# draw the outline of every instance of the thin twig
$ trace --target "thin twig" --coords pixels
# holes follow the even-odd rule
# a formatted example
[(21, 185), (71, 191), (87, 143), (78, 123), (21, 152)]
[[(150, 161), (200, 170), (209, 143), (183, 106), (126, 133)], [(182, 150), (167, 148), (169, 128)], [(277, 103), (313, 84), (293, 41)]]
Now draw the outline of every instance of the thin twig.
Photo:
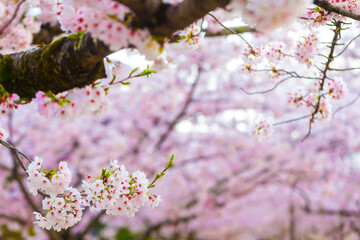
[(292, 122), (297, 121), (308, 118), (312, 116), (313, 115), (310, 114), (300, 117), (292, 119), (279, 122), (273, 124), (273, 126), (281, 125), (284, 124)]
[(2, 140), (0, 140), (0, 144), (6, 147), (15, 151), (19, 154), (25, 158), (30, 162), (34, 161), (33, 160), (25, 154), (11, 144)]
[(267, 90), (262, 91), (250, 92), (249, 92), (242, 87), (240, 88), (244, 93), (248, 95), (265, 94), (270, 92), (276, 89), (279, 85), (288, 80), (294, 77), (290, 76), (288, 77), (284, 79), (283, 79), (277, 83), (271, 88)]
[(0, 30), (0, 35), (4, 34), (3, 33), (13, 21), (16, 17), (21, 5), (26, 1), (24, 0), (22, 0), (17, 6), (14, 12), (12, 17), (11, 18)]
[(335, 56), (333, 57), (335, 58), (339, 56), (344, 53), (351, 43), (355, 40), (360, 37), (360, 34), (358, 35), (349, 41), (349, 43), (345, 46), (343, 50)]
[(360, 67), (355, 67), (351, 68), (345, 68), (341, 69), (337, 68), (330, 68), (329, 71), (349, 71), (356, 70), (360, 70)]
[(345, 108), (346, 108), (353, 104), (359, 99), (360, 95), (360, 93), (358, 93), (358, 94), (352, 101), (347, 104), (340, 107), (335, 110), (332, 116), (333, 117), (334, 117), (336, 113), (344, 109)]
[(237, 32), (232, 29), (227, 27), (220, 22), (213, 14), (209, 13), (207, 14), (210, 16), (224, 28), (236, 35), (240, 37), (250, 48), (253, 52), (253, 48), (246, 39)]

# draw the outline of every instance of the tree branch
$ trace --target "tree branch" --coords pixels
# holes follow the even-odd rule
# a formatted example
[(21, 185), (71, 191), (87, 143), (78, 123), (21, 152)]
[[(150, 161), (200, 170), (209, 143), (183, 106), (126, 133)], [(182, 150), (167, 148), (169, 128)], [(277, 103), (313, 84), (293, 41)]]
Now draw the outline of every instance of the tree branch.
[(147, 19), (148, 24), (150, 21), (154, 22), (155, 20), (156, 14), (155, 14), (159, 9), (161, 5), (164, 5), (161, 0), (115, 0), (115, 1), (124, 5), (130, 8), (137, 16), (143, 20)]
[(28, 223), (28, 222), (21, 218), (14, 216), (10, 216), (6, 214), (0, 213), (0, 218), (16, 222), (22, 225), (24, 225)]
[(213, 37), (226, 35), (235, 34), (240, 34), (250, 32), (256, 32), (256, 29), (249, 26), (241, 26), (237, 27), (232, 27), (227, 29), (223, 29), (216, 32), (214, 32), (206, 31), (206, 37)]
[(214, 10), (217, 8), (223, 8), (229, 4), (231, 0), (185, 0), (181, 3), (174, 6), (169, 4), (165, 4), (158, 0), (115, 0), (118, 2), (128, 7), (136, 14), (140, 21), (140, 25), (147, 27), (154, 36), (160, 36), (169, 37), (175, 32), (184, 28), (197, 20), (202, 18), (209, 12)]
[[(330, 46), (328, 46), (330, 49), (329, 55), (324, 57), (328, 58), (325, 64), (324, 70), (322, 70), (322, 74), (323, 76), (321, 80), (320, 81), (320, 87), (319, 92), (321, 92), (324, 88), (327, 77), (327, 72), (330, 71), (330, 64), (334, 59), (334, 54), (335, 48), (337, 44), (341, 37), (340, 33), (342, 29), (342, 22), (338, 21), (335, 21), (334, 26), (337, 27), (333, 30), (334, 34), (332, 41)], [(310, 118), (308, 132), (302, 140), (303, 141), (308, 137), (310, 136), (311, 132), (312, 125), (315, 119), (316, 114), (320, 112), (321, 111), (320, 106), (323, 95), (319, 95), (317, 102), (312, 113), (311, 120)]]
[(14, 21), (17, 16), (18, 12), (19, 11), (21, 6), (25, 1), (26, 0), (22, 0), (16, 7), (16, 8), (11, 18), (0, 30), (0, 35), (2, 35), (9, 25)]
[(55, 24), (47, 23), (41, 25), (41, 28), (39, 32), (33, 35), (33, 44), (50, 44), (54, 38), (64, 32), (62, 31), (59, 23)]
[(303, 208), (303, 211), (310, 214), (325, 215), (329, 215), (345, 217), (360, 217), (360, 211), (341, 209), (335, 210), (331, 209), (327, 209), (321, 208), (316, 210), (312, 209), (311, 210), (308, 206)]
[(24, 98), (33, 98), (36, 92), (40, 90), (46, 92), (51, 90), (54, 94), (72, 89), (76, 87), (83, 87), (92, 83), (96, 80), (105, 76), (103, 58), (112, 52), (102, 42), (94, 40), (88, 33), (83, 36), (72, 35), (69, 37), (63, 37), (55, 41), (50, 45), (8, 55), (0, 55), (0, 83), (9, 93), (15, 93)]
[(360, 20), (360, 15), (359, 15), (335, 6), (326, 0), (314, 0), (313, 3), (318, 6), (331, 13), (336, 13), (345, 17), (347, 17), (351, 18), (355, 20)]

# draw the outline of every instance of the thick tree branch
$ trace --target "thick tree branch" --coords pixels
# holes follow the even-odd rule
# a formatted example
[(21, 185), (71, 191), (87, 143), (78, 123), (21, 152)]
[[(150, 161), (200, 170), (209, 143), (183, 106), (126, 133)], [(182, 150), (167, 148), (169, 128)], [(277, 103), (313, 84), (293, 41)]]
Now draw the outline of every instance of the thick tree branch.
[(61, 30), (60, 25), (59, 23), (55, 24), (46, 23), (41, 25), (41, 30), (37, 33), (33, 35), (33, 44), (50, 44), (56, 36), (57, 36), (64, 32)]
[(29, 98), (34, 97), (35, 93), (40, 90), (46, 92), (50, 90), (54, 93), (58, 93), (78, 87), (82, 87), (93, 83), (95, 80), (105, 76), (103, 58), (111, 53), (109, 49), (101, 42), (91, 38), (90, 33), (83, 36), (62, 37), (46, 47), (41, 47), (26, 51), (4, 56), (0, 55), (0, 83), (8, 92), (17, 93), (20, 97)]
[(175, 6), (161, 3), (159, 0), (116, 0), (116, 1), (129, 7), (137, 16), (140, 20), (141, 24), (148, 28), (154, 36), (162, 36), (169, 37), (175, 32), (184, 28), (197, 20), (202, 18), (209, 12), (214, 10), (217, 8), (223, 8), (230, 3), (230, 0), (185, 0), (181, 3)]
[(182, 29), (199, 19), (203, 17), (209, 12), (214, 10), (217, 8), (223, 8), (229, 4), (231, 0), (184, 0), (183, 2), (175, 6), (167, 8), (164, 17), (164, 21), (159, 25), (151, 30), (151, 33), (156, 36), (170, 36), (174, 32)]
[(128, 7), (138, 16), (144, 20), (147, 19), (148, 22), (153, 21), (155, 21), (156, 16), (155, 14), (159, 9), (161, 5), (164, 5), (161, 0), (114, 0)]
[(331, 13), (336, 13), (345, 17), (347, 17), (351, 18), (355, 20), (360, 20), (360, 15), (359, 15), (335, 6), (330, 3), (329, 1), (325, 0), (313, 0), (314, 4), (318, 6)]

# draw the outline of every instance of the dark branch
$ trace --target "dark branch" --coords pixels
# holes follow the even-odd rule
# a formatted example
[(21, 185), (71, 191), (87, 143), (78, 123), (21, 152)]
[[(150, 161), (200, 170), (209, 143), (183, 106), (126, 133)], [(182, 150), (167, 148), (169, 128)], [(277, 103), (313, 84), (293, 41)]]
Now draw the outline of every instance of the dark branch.
[(185, 0), (181, 3), (174, 6), (162, 3), (160, 0), (115, 0), (118, 2), (130, 8), (136, 15), (139, 19), (141, 27), (147, 27), (154, 36), (170, 37), (173, 33), (186, 27), (197, 20), (203, 18), (207, 13), (216, 9), (217, 8), (223, 8), (229, 4), (231, 0)]
[(360, 15), (354, 13), (335, 6), (330, 3), (329, 1), (325, 0), (314, 0), (314, 4), (318, 6), (331, 13), (336, 13), (343, 16), (351, 18), (355, 20), (360, 20)]
[(304, 207), (303, 209), (306, 213), (320, 215), (340, 216), (343, 217), (360, 217), (360, 212), (358, 211), (352, 210), (338, 209), (338, 210), (319, 208), (321, 209), (312, 209), (307, 206), (308, 207)]
[[(337, 44), (341, 37), (340, 33), (342, 29), (342, 24), (340, 21), (336, 21), (333, 26), (337, 27), (332, 31), (334, 31), (334, 35), (330, 46), (328, 46), (330, 49), (329, 55), (324, 57), (328, 58), (325, 64), (324, 70), (322, 70), (322, 74), (323, 76), (321, 80), (320, 81), (320, 87), (319, 92), (321, 92), (324, 88), (327, 77), (327, 72), (330, 71), (330, 64), (334, 59), (334, 54), (335, 48)], [(303, 141), (308, 137), (310, 136), (311, 132), (312, 125), (315, 119), (316, 114), (320, 112), (321, 111), (320, 106), (323, 95), (319, 96), (310, 120), (309, 123), (309, 127), (308, 132), (302, 140)]]
[(82, 36), (63, 37), (44, 47), (37, 48), (23, 52), (16, 53), (9, 55), (0, 56), (0, 83), (9, 93), (16, 93), (21, 97), (26, 98), (30, 98), (34, 97), (36, 92), (40, 90), (46, 92), (50, 90), (55, 94), (78, 87), (83, 87), (92, 83), (96, 80), (105, 76), (103, 58), (111, 53), (109, 49), (101, 42), (91, 38), (90, 33)]
[(64, 32), (61, 30), (60, 25), (59, 23), (55, 24), (46, 23), (41, 25), (41, 28), (39, 32), (33, 35), (33, 44), (50, 44), (56, 36), (57, 36)]
[(214, 32), (206, 31), (206, 37), (213, 37), (226, 35), (235, 34), (240, 34), (250, 32), (256, 32), (256, 29), (249, 26), (241, 26), (239, 27), (235, 27), (219, 30), (221, 31)]
[(0, 213), (0, 218), (12, 221), (19, 223), (23, 225), (27, 224), (28, 222), (23, 219), (20, 218), (15, 216), (10, 216), (6, 214)]
[(0, 30), (0, 34), (1, 36), (4, 32), (15, 19), (17, 17), (18, 11), (19, 11), (21, 6), (25, 1), (26, 0), (22, 0), (17, 6), (11, 18)]
[(114, 0), (130, 8), (137, 16), (143, 20), (147, 19), (147, 23), (156, 21), (156, 14), (155, 14), (159, 9), (161, 5), (163, 5), (161, 0)]

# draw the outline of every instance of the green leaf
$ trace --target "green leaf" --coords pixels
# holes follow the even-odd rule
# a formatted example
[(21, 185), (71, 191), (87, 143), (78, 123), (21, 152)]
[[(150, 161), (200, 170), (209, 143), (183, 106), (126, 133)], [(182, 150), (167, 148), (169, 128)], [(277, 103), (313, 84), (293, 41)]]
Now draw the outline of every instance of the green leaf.
[(50, 98), (52, 102), (55, 102), (56, 101), (56, 97), (54, 93), (53, 94), (51, 90), (50, 90), (46, 92), (45, 95), (46, 97)]
[(117, 16), (112, 14), (108, 14), (107, 16), (111, 19), (116, 20), (118, 20)]
[(133, 69), (129, 75), (130, 76), (138, 70), (140, 68), (137, 68)]
[(157, 72), (154, 70), (150, 70), (149, 65), (147, 65), (147, 68), (143, 70), (143, 72), (138, 75), (143, 76), (147, 76), (148, 78), (150, 74), (155, 73)]
[(84, 33), (85, 35), (86, 31), (79, 31), (78, 33), (69, 35), (68, 34), (67, 38), (77, 40), (84, 36)]

